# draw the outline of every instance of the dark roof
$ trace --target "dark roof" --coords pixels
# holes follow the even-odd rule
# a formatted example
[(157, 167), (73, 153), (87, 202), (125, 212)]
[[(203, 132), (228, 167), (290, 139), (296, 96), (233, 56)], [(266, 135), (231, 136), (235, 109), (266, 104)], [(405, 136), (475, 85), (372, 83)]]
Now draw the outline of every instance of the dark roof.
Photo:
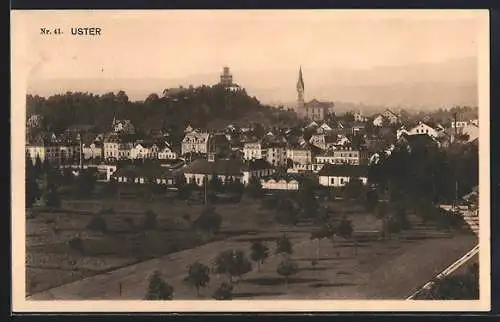
[(262, 178), (263, 179), (266, 181), (270, 180), (281, 181), (279, 180), (284, 180), (288, 182), (294, 180), (299, 182), (303, 180), (304, 178), (302, 175), (294, 173), (277, 172), (269, 176)]
[(49, 146), (57, 144), (57, 141), (53, 140), (52, 136), (53, 134), (49, 132), (40, 132), (35, 135), (29, 137), (29, 141), (28, 144), (30, 145), (45, 146)]
[(208, 175), (214, 173), (221, 175), (241, 175), (245, 165), (242, 160), (228, 159), (219, 159), (212, 162), (205, 159), (197, 159), (183, 169), (183, 173), (198, 174), (206, 174)]
[(325, 164), (319, 172), (318, 175), (321, 176), (335, 176), (356, 177), (367, 177), (368, 173), (368, 167), (361, 165), (345, 165)]
[(426, 134), (421, 134), (409, 135), (404, 133), (401, 137), (405, 138), (410, 145), (419, 144), (435, 144), (437, 143), (435, 139)]
[(258, 160), (253, 160), (246, 163), (247, 169), (252, 170), (257, 170), (272, 169), (274, 168), (270, 163), (263, 159), (256, 159)]

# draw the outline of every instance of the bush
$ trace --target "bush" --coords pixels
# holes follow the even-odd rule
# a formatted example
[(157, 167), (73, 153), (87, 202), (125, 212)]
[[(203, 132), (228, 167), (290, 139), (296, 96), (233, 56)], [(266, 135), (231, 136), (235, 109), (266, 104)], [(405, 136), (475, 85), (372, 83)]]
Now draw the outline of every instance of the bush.
[(107, 232), (107, 224), (104, 218), (100, 216), (93, 216), (91, 220), (88, 224), (86, 228), (90, 230), (102, 232), (103, 233)]
[(214, 292), (212, 297), (217, 300), (231, 300), (233, 296), (232, 290), (233, 292), (233, 286), (228, 283), (224, 282), (223, 282), (215, 292)]
[(173, 287), (164, 281), (159, 271), (155, 271), (149, 278), (149, 283), (147, 291), (145, 298), (147, 300), (173, 300)]
[(81, 253), (85, 253), (84, 245), (82, 239), (78, 237), (73, 237), (68, 243), (71, 248)]
[(115, 214), (115, 212), (113, 208), (111, 207), (107, 207), (109, 208), (103, 208), (100, 212), (100, 214)]
[(150, 211), (146, 211), (145, 215), (142, 226), (143, 226), (143, 229), (147, 230), (151, 230), (156, 229), (157, 225), (157, 216), (154, 212)]

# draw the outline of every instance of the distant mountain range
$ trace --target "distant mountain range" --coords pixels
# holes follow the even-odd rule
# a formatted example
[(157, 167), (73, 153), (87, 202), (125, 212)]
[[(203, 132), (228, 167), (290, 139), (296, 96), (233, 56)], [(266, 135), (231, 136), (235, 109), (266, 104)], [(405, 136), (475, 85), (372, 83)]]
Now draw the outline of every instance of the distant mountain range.
[[(420, 109), (424, 110), (457, 105), (477, 106), (478, 99), (477, 78), (477, 58), (465, 58), (438, 63), (429, 63), (413, 65), (380, 67), (365, 70), (337, 69), (308, 69), (306, 61), (302, 66), (304, 76), (306, 100), (317, 99), (334, 101), (339, 109), (359, 109), (366, 112), (386, 107), (399, 108)], [(188, 75), (182, 78), (122, 79), (44, 79), (30, 82), (28, 92), (45, 96), (72, 91), (85, 91), (97, 93), (124, 90), (132, 100), (142, 100), (152, 93), (160, 94), (164, 88), (205, 84), (210, 85), (218, 82), (219, 72)], [(256, 96), (262, 103), (289, 106), (294, 106), (296, 94), (295, 87), (298, 75), (298, 65), (285, 70), (270, 69), (262, 70), (232, 70), (235, 82), (246, 88), (249, 95)]]

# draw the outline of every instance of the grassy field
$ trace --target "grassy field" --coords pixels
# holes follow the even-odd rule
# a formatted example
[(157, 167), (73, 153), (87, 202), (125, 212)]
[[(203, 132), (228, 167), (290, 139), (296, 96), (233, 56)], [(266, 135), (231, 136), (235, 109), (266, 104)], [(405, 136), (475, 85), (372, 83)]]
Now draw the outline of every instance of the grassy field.
[[(209, 239), (190, 229), (190, 224), (202, 211), (203, 205), (188, 205), (184, 202), (167, 203), (163, 201), (113, 200), (96, 201), (92, 200), (64, 200), (60, 211), (54, 212), (39, 211), (35, 218), (27, 220), (26, 228), (27, 240), (27, 293), (30, 294), (84, 277), (90, 276), (135, 263), (192, 247), (214, 240), (218, 240), (243, 233), (272, 221), (269, 211), (261, 209), (259, 203), (247, 202), (217, 206), (217, 211), (223, 218), (221, 232)], [(99, 215), (105, 219), (107, 227), (106, 233), (92, 231), (86, 228), (92, 217), (104, 208), (112, 208), (115, 213)], [(141, 226), (146, 210), (151, 210), (158, 216), (157, 229), (150, 231), (144, 231)], [(71, 248), (68, 243), (74, 237), (79, 237), (82, 241), (85, 250), (83, 254)], [(47, 275), (46, 269), (69, 271), (64, 277)]]
[[(477, 241), (472, 234), (439, 231), (412, 218), (413, 229), (392, 236), (391, 240), (380, 240), (381, 221), (370, 214), (365, 213), (362, 207), (331, 203), (338, 216), (347, 215), (352, 221), (358, 244), (355, 251), (353, 241), (337, 238), (334, 245), (331, 240), (311, 241), (309, 236), (314, 227), (309, 224), (301, 224), (295, 227), (282, 227), (275, 223), (273, 212), (262, 208), (260, 201), (244, 200), (239, 204), (217, 205), (216, 211), (223, 217), (222, 230), (210, 240), (188, 229), (191, 222), (201, 213), (202, 205), (188, 205), (183, 202), (168, 203), (159, 201), (143, 202), (128, 200), (109, 200), (105, 201), (64, 201), (62, 212), (41, 214), (27, 222), (28, 245), (27, 254), (27, 291), (31, 299), (143, 299), (146, 289), (148, 276), (156, 269), (161, 270), (167, 282), (174, 286), (176, 299), (194, 299), (195, 291), (183, 284), (187, 266), (197, 260), (212, 267), (214, 257), (221, 251), (227, 249), (242, 249), (248, 254), (252, 241), (263, 241), (273, 250), (277, 239), (286, 231), (294, 246), (294, 252), (291, 257), (299, 266), (299, 273), (290, 278), (287, 288), (276, 271), (282, 255), (272, 255), (258, 270), (256, 265), (237, 285), (234, 299), (272, 298), (404, 298), (470, 249)], [(95, 213), (103, 207), (113, 208), (114, 214), (103, 215), (109, 228), (107, 233), (90, 232), (85, 227)], [(158, 229), (144, 233), (139, 227), (146, 210), (153, 210), (158, 216)], [(202, 298), (210, 299), (213, 292), (227, 277), (212, 275), (210, 285), (200, 293)], [(68, 240), (79, 235), (85, 247), (85, 254), (74, 251), (68, 246)], [(318, 264), (313, 268), (312, 259), (317, 259)], [(121, 283), (122, 294), (117, 293)]]

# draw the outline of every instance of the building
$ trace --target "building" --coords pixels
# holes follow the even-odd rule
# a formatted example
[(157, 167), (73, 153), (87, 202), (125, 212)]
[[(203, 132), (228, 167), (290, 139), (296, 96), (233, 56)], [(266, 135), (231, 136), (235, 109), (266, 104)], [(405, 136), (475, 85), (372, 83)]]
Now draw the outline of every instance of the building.
[(365, 150), (352, 149), (348, 147), (346, 148), (340, 148), (336, 150), (329, 150), (320, 155), (316, 156), (316, 163), (321, 164), (337, 164), (362, 165), (367, 165), (369, 158), (369, 152)]
[(112, 127), (113, 131), (117, 133), (128, 134), (133, 134), (135, 133), (135, 129), (131, 121), (129, 120), (118, 120), (115, 118), (113, 118)]
[(263, 158), (265, 158), (268, 162), (274, 166), (285, 166), (286, 164), (287, 155), (286, 148), (283, 144), (277, 143), (270, 143), (265, 145)]
[(274, 167), (266, 161), (261, 159), (245, 162), (241, 160), (233, 159), (213, 159), (209, 160), (205, 159), (197, 159), (182, 170), (187, 183), (194, 183), (200, 186), (203, 185), (204, 180), (210, 181), (215, 174), (220, 179), (223, 184), (230, 182), (240, 182), (245, 185), (247, 185), (251, 178), (254, 177), (259, 178), (271, 175), (275, 172)]
[(315, 121), (322, 121), (326, 119), (328, 117), (334, 106), (334, 102), (321, 102), (315, 99), (311, 100), (311, 101), (306, 103), (304, 107), (305, 109), (305, 117), (308, 119)]
[(243, 182), (243, 172), (244, 162), (240, 160), (228, 159), (206, 160), (208, 159), (197, 159), (186, 166), (182, 171), (185, 177), (187, 183), (194, 183), (201, 187), (206, 180), (211, 181), (214, 174), (220, 179), (223, 184), (229, 181), (239, 182)]
[(407, 146), (408, 151), (425, 149), (434, 148), (440, 147), (440, 142), (433, 137), (424, 133), (422, 134), (416, 134), (412, 135), (404, 134), (398, 139), (397, 144), (401, 146)]
[(268, 162), (262, 159), (258, 159), (260, 160), (255, 160), (246, 162), (242, 168), (243, 172), (242, 184), (247, 185), (252, 177), (258, 179), (272, 175), (275, 173), (275, 168)]
[[(424, 134), (428, 135), (434, 138), (438, 137), (439, 131), (434, 128), (423, 122), (419, 122), (418, 124), (407, 131), (407, 134), (411, 135)], [(396, 136), (400, 137), (402, 133), (398, 132)]]
[(451, 124), (451, 128), (453, 129), (457, 128), (458, 131), (459, 129), (459, 131), (469, 123), (470, 122), (464, 121), (452, 121)]
[(292, 177), (278, 178), (274, 178), (272, 177), (270, 178), (261, 179), (261, 181), (262, 189), (269, 190), (277, 190), (294, 191), (298, 191), (299, 189), (299, 181)]
[(467, 142), (471, 142), (479, 138), (479, 127), (473, 123), (469, 123), (461, 129), (461, 134), (467, 136)]
[(223, 71), (221, 75), (220, 76), (220, 84), (225, 87), (231, 87), (233, 84), (233, 77), (228, 66), (227, 68), (227, 66), (223, 68)]
[(209, 148), (209, 152), (213, 152), (214, 153), (218, 156), (227, 156), (230, 152), (230, 141), (224, 133), (214, 133), (209, 136), (209, 140), (208, 144)]
[(166, 144), (165, 146), (161, 147), (158, 151), (158, 159), (163, 160), (174, 160), (178, 158), (178, 156), (176, 152), (171, 149), (170, 145)]
[(295, 145), (296, 146), (291, 146), (286, 149), (286, 156), (287, 160), (291, 160), (294, 166), (295, 165), (307, 165), (312, 163), (312, 152), (311, 148), (307, 146), (303, 146)]
[(388, 124), (396, 124), (400, 122), (400, 117), (395, 113), (388, 109), (386, 109), (383, 113), (376, 116), (373, 121), (373, 125), (376, 126), (383, 126), (385, 122)]
[(184, 155), (191, 153), (200, 154), (206, 154), (208, 153), (210, 134), (206, 132), (191, 131), (191, 132), (186, 133), (181, 143), (181, 154)]
[(314, 99), (307, 103), (305, 101), (305, 86), (301, 67), (300, 66), (298, 80), (296, 85), (297, 95), (297, 106), (295, 112), (301, 117), (309, 119), (313, 121), (321, 121), (325, 120), (332, 111), (334, 104), (331, 102), (321, 102), (315, 99)]
[(38, 156), (42, 162), (46, 160), (51, 163), (60, 163), (60, 151), (58, 142), (57, 138), (55, 134), (43, 133), (39, 133), (26, 144), (26, 154), (34, 164)]
[(321, 149), (321, 150), (325, 150), (329, 147), (333, 147), (334, 144), (337, 140), (337, 136), (335, 135), (318, 134), (314, 134), (310, 137), (309, 142), (310, 144)]
[(33, 114), (29, 116), (27, 120), (27, 127), (32, 128), (39, 128), (42, 126), (43, 120), (43, 116), (38, 114)]
[(359, 112), (357, 112), (353, 114), (354, 116), (354, 121), (356, 122), (360, 122), (362, 123), (367, 121), (368, 119), (368, 118), (362, 115), (361, 112), (357, 111)]
[(247, 142), (243, 144), (243, 158), (246, 160), (251, 160), (262, 159), (263, 157), (263, 153), (262, 142), (260, 141), (255, 141), (253, 142)]
[(118, 149), (120, 142), (120, 137), (115, 133), (114, 133), (107, 135), (104, 139), (103, 145), (104, 153), (104, 158), (107, 160), (111, 159), (118, 160)]
[(136, 142), (138, 143), (134, 144), (130, 150), (130, 159), (157, 159), (158, 157), (159, 147), (155, 143), (149, 142)]
[(129, 142), (125, 140), (122, 141), (118, 143), (118, 159), (120, 160), (124, 160), (131, 159), (131, 153), (134, 146), (134, 144), (133, 142)]
[(159, 165), (149, 165), (130, 165), (117, 169), (111, 176), (111, 180), (115, 182), (123, 184), (127, 183), (138, 184), (158, 184), (170, 186), (174, 186), (176, 183), (177, 174), (175, 171)]
[(98, 141), (93, 141), (95, 142), (87, 143), (83, 144), (82, 149), (83, 154), (83, 158), (86, 160), (98, 159), (102, 159), (104, 155), (104, 146), (102, 142)]
[(325, 164), (322, 168), (318, 173), (319, 179), (319, 184), (326, 187), (342, 187), (344, 186), (353, 179), (359, 179), (362, 183), (366, 185), (368, 181), (368, 166), (341, 165), (329, 164)]

